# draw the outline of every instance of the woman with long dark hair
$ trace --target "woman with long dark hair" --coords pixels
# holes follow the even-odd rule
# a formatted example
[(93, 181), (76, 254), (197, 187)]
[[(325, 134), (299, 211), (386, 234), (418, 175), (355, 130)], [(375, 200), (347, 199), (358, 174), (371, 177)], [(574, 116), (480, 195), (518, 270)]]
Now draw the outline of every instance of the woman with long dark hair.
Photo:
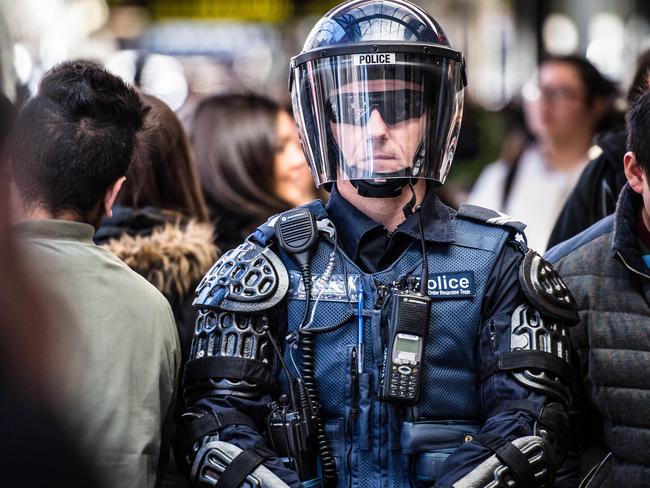
[(191, 306), (195, 287), (217, 257), (218, 251), (214, 243), (206, 205), (199, 184), (192, 154), (184, 129), (174, 112), (162, 101), (152, 96), (142, 95), (151, 109), (147, 117), (148, 128), (136, 149), (135, 160), (113, 208), (113, 216), (103, 222), (95, 237), (96, 243), (104, 245), (133, 269), (143, 276), (161, 291), (172, 305), (180, 337), (184, 359), (189, 348), (194, 324), (194, 313)]
[(235, 247), (251, 232), (271, 215), (305, 203), (315, 198), (316, 192), (299, 141), (295, 125), (289, 113), (271, 100), (258, 95), (229, 94), (212, 96), (201, 101), (195, 110), (190, 129), (190, 138), (195, 152), (199, 176), (215, 226), (217, 243), (224, 250)]
[[(176, 114), (162, 101), (152, 96), (141, 95), (151, 108), (147, 118), (147, 129), (137, 147), (133, 163), (113, 208), (113, 216), (105, 221), (95, 235), (96, 242), (105, 246), (162, 292), (171, 304), (180, 337), (183, 366), (187, 360), (194, 328), (195, 314), (191, 305), (196, 286), (218, 256), (218, 250), (213, 241), (213, 231), (205, 201), (199, 183), (192, 153), (186, 134)], [(172, 460), (166, 466), (161, 487), (186, 488), (187, 483), (177, 470)], [(170, 459), (173, 460), (173, 452), (168, 452)]]

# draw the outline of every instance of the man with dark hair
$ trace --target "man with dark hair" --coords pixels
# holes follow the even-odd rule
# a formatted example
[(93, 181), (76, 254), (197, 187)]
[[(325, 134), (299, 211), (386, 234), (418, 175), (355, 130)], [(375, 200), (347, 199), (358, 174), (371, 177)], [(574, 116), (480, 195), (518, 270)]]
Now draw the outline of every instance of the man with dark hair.
[(94, 64), (77, 62), (64, 64), (54, 68), (42, 79), (37, 96), (26, 104), (19, 117), (13, 142), (14, 161), (13, 168), (14, 177), (27, 212), (46, 213), (55, 218), (69, 216), (97, 227), (104, 213), (110, 213), (111, 203), (124, 181), (126, 172), (130, 164), (136, 140), (136, 134), (142, 127), (147, 110), (134, 89), (128, 87), (119, 79)]
[(63, 418), (79, 440), (84, 456), (110, 487), (154, 487), (160, 462), (161, 444), (171, 407), (179, 360), (178, 338), (171, 309), (164, 298), (153, 286), (105, 249), (94, 245), (92, 238), (103, 216), (111, 215), (111, 207), (125, 179), (147, 110), (136, 91), (94, 63), (70, 62), (57, 66), (45, 75), (34, 98), (29, 101), (18, 116), (10, 147), (14, 180), (27, 220), (15, 225), (15, 231), (27, 253), (51, 286), (57, 304), (56, 315), (65, 326), (58, 329), (53, 348), (60, 376), (60, 407)]
[(647, 486), (647, 480), (650, 476), (650, 421), (647, 413), (650, 408), (650, 385), (647, 372), (650, 361), (650, 239), (650, 93), (646, 92), (632, 104), (626, 116), (628, 137), (623, 163), (627, 183), (621, 191), (615, 212), (576, 236), (550, 250), (545, 257), (555, 263), (578, 302), (582, 323), (571, 331), (571, 338), (578, 355), (583, 393), (584, 400), (575, 405), (580, 412), (581, 469), (585, 473), (600, 460), (600, 465), (590, 473), (590, 486), (624, 486), (630, 488)]
[[(550, 248), (572, 237), (608, 215), (614, 212), (619, 193), (627, 182), (622, 163), (626, 148), (627, 133), (622, 123), (620, 126), (597, 135), (595, 144), (590, 151), (591, 160), (585, 168), (565, 204), (556, 222), (550, 237), (547, 248)], [(627, 103), (631, 104), (648, 89), (648, 78), (650, 74), (650, 50), (647, 50), (637, 58), (637, 68), (627, 94)]]

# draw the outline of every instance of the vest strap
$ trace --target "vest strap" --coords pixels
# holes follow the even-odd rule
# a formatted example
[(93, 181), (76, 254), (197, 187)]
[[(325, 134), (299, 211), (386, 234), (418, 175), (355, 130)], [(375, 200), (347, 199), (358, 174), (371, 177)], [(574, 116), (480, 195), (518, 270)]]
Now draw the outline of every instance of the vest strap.
[(185, 385), (195, 380), (209, 378), (223, 378), (237, 381), (246, 380), (258, 384), (259, 386), (268, 388), (272, 382), (272, 377), (269, 365), (261, 361), (252, 359), (226, 356), (212, 356), (208, 357), (190, 360), (185, 366), (184, 381)]
[(195, 442), (203, 437), (221, 430), (232, 425), (245, 425), (253, 429), (256, 429), (255, 425), (251, 418), (244, 414), (235, 410), (229, 410), (227, 411), (218, 413), (213, 411), (209, 414), (203, 415), (197, 418), (188, 419), (188, 420), (181, 418), (181, 427), (177, 431), (178, 443), (183, 454), (188, 453)]
[(484, 235), (478, 235), (462, 232), (457, 230), (455, 236), (453, 245), (489, 251), (493, 252), (497, 252), (501, 244), (501, 240), (497, 238)]
[(493, 360), (486, 363), (479, 371), (479, 380), (482, 384), (487, 378), (500, 371), (507, 371), (533, 369), (540, 369), (551, 373), (568, 382), (571, 380), (571, 370), (570, 366), (564, 359), (547, 352), (532, 350), (518, 350), (499, 354)]
[(251, 473), (268, 458), (271, 457), (271, 454), (260, 449), (261, 445), (252, 448), (246, 449), (237, 455), (220, 476), (213, 488), (237, 488), (243, 483), (247, 476)]

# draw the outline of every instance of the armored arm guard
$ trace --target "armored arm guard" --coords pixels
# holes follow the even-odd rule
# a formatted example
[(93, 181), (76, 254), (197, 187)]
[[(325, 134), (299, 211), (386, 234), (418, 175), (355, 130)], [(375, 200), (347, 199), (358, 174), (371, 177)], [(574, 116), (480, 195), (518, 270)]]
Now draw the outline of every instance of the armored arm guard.
[(519, 280), (523, 291), (530, 303), (519, 306), (513, 314), (511, 326), (511, 351), (499, 357), (498, 370), (510, 370), (517, 381), (527, 387), (545, 394), (558, 401), (568, 410), (571, 400), (572, 371), (570, 364), (570, 341), (568, 329), (580, 321), (576, 302), (563, 280), (553, 266), (533, 251), (528, 251), (520, 267)]
[[(535, 252), (529, 251), (525, 256), (520, 266), (519, 283), (528, 302), (518, 306), (512, 314), (510, 333), (510, 350), (497, 355), (491, 363), (484, 365), (480, 373), (481, 383), (497, 372), (505, 372), (526, 389), (539, 393), (548, 400), (539, 412), (530, 412), (537, 416), (533, 435), (510, 442), (488, 436), (479, 436), (476, 440), (493, 451), (494, 455), (454, 485), (459, 487), (470, 486), (497, 488), (550, 487), (554, 485), (556, 469), (563, 461), (565, 448), (564, 438), (568, 430), (568, 410), (571, 400), (572, 371), (570, 364), (570, 341), (568, 328), (579, 321), (576, 303), (567, 287), (555, 269)], [(525, 401), (515, 402), (509, 407), (527, 409)], [(477, 483), (480, 478), (486, 482)]]
[[(206, 486), (239, 486), (243, 481), (251, 486), (287, 486), (261, 464), (267, 459), (276, 455), (262, 443), (256, 422), (260, 420), (255, 413), (264, 410), (274, 383), (274, 353), (268, 334), (278, 325), (275, 320), (281, 302), (288, 290), (288, 274), (280, 259), (269, 249), (248, 241), (224, 255), (217, 261), (198, 286), (194, 307), (198, 309), (198, 316), (189, 360), (185, 368), (183, 391), (186, 408), (180, 423), (181, 452), (191, 468), (191, 480)], [(220, 438), (220, 433), (228, 427), (235, 426), (247, 433), (245, 450)]]

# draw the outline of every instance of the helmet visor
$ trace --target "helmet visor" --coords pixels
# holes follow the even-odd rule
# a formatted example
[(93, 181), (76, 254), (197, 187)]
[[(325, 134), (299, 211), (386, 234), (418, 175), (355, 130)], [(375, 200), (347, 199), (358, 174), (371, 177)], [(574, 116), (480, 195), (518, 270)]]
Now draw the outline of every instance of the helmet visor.
[(462, 62), (443, 56), (399, 52), (395, 53), (348, 54), (308, 60), (295, 67), (293, 72), (292, 100), (305, 151), (317, 185), (343, 179), (379, 180), (408, 177), (427, 178), (443, 183), (450, 167), (461, 120), (463, 97)]

